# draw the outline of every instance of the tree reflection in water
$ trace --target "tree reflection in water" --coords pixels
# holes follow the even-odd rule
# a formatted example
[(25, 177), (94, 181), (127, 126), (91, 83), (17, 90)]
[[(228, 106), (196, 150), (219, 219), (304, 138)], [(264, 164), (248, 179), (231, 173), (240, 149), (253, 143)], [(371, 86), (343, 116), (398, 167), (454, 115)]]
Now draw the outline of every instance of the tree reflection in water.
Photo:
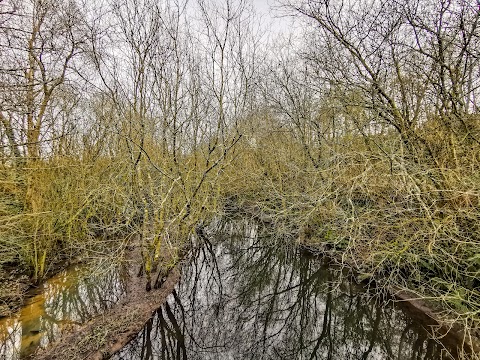
[(0, 360), (12, 360), (19, 359), (31, 353), (39, 346), (45, 347), (49, 343), (57, 339), (63, 328), (86, 322), (93, 316), (100, 314), (119, 300), (123, 295), (125, 291), (124, 277), (119, 273), (118, 269), (111, 267), (104, 271), (91, 272), (86, 268), (77, 267), (63, 272), (49, 280), (43, 285), (38, 294), (28, 301), (25, 307), (15, 315), (0, 320)]
[(132, 342), (116, 355), (115, 359), (332, 359), (451, 359), (439, 344), (430, 338), (423, 328), (401, 310), (390, 305), (379, 304), (361, 288), (345, 279), (341, 272), (330, 267), (324, 262), (301, 253), (299, 249), (275, 243), (274, 238), (264, 234), (258, 226), (244, 222), (229, 222), (218, 233), (223, 235), (224, 240), (216, 241), (214, 246), (208, 241), (192, 253), (190, 263), (184, 267), (182, 279), (176, 290)]

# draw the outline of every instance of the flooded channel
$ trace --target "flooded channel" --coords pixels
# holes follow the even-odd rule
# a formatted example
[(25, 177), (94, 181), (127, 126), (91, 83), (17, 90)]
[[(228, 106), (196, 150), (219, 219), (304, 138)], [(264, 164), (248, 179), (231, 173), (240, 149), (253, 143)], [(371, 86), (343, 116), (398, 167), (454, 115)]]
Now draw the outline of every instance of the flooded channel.
[(146, 325), (136, 338), (115, 356), (115, 360), (140, 359), (341, 359), (454, 359), (439, 343), (429, 337), (426, 329), (416, 320), (396, 306), (375, 299), (363, 287), (350, 282), (344, 274), (324, 260), (310, 256), (294, 246), (289, 246), (268, 234), (257, 225), (244, 221), (224, 223), (222, 231), (194, 251), (183, 271), (181, 280), (174, 292)]
[[(291, 240), (281, 240), (266, 228), (247, 220), (214, 223), (207, 239), (199, 240), (185, 260), (180, 281), (165, 303), (131, 342), (113, 357), (117, 360), (142, 359), (286, 359), (406, 359), (455, 359), (455, 353), (429, 337), (428, 327), (398, 306), (379, 300), (360, 285), (353, 283), (346, 274), (325, 259), (313, 256), (291, 244)], [(72, 268), (57, 275), (41, 286), (21, 311), (11, 317), (0, 319), (0, 360), (15, 360), (23, 358), (59, 338), (63, 330), (78, 326), (111, 307), (124, 296), (126, 289), (125, 277), (113, 266), (92, 269), (85, 266)]]
[(120, 300), (124, 294), (125, 289), (122, 277), (116, 267), (111, 266), (92, 268), (84, 266), (77, 266), (64, 271), (55, 276), (36, 289), (34, 296), (29, 299), (25, 305), (19, 312), (12, 316), (0, 319), (0, 360), (17, 360), (33, 353), (37, 347), (45, 347), (51, 342), (58, 339), (64, 329), (70, 329), (87, 321), (96, 315), (100, 314)]

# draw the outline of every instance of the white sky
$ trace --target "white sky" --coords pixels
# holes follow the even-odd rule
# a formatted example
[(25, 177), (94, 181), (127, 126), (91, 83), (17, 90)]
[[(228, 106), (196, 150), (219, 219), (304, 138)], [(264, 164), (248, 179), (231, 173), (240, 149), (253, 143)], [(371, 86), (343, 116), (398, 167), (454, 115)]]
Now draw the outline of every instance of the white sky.
[(274, 4), (272, 0), (251, 0), (253, 4), (258, 12), (264, 14), (268, 14), (270, 11), (270, 5)]
[[(278, 1), (274, 0), (250, 0), (254, 7), (258, 15), (262, 16), (265, 21), (262, 21), (263, 25), (270, 24), (269, 28), (274, 35), (281, 34), (285, 35), (295, 32), (293, 24), (293, 19), (285, 16), (282, 17), (280, 12), (278, 10)], [(223, 0), (216, 0), (221, 1)]]

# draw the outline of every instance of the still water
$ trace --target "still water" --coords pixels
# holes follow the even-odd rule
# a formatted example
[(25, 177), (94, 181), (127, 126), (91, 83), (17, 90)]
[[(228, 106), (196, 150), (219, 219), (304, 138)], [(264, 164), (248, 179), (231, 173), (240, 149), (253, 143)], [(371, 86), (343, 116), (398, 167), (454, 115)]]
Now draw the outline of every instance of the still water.
[(31, 298), (19, 312), (10, 317), (0, 318), (0, 360), (16, 360), (31, 354), (37, 347), (45, 347), (60, 336), (63, 330), (77, 326), (87, 321), (96, 315), (100, 314), (117, 302), (123, 297), (125, 290), (125, 283), (116, 266), (99, 266), (95, 268), (83, 266), (84, 267), (73, 267), (60, 273), (47, 281), (35, 291), (35, 295)]
[(307, 255), (297, 247), (287, 245), (258, 225), (246, 220), (217, 224), (215, 234), (193, 251), (183, 269), (182, 278), (165, 305), (160, 308), (133, 341), (113, 358), (117, 360), (138, 359), (289, 359), (426, 359), (452, 359), (442, 345), (431, 339), (422, 324), (394, 305), (379, 301), (360, 286), (350, 282), (343, 272), (319, 258)]

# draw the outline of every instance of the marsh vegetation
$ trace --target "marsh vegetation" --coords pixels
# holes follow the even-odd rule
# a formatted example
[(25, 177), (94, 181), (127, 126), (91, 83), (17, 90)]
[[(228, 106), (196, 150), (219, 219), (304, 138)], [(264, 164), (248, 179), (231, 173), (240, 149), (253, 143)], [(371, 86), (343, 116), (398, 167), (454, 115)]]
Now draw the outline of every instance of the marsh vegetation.
[(281, 17), (271, 31), (248, 0), (211, 1), (207, 0), (178, 1), (130, 0), (100, 2), (43, 0), (5, 0), (0, 2), (0, 317), (8, 314), (21, 302), (27, 288), (49, 278), (73, 262), (95, 262), (104, 258), (121, 259), (129, 247), (141, 247), (140, 272), (147, 292), (183, 255), (190, 236), (226, 212), (245, 211), (275, 226), (276, 232), (317, 252), (327, 253), (341, 266), (354, 270), (360, 279), (386, 290), (408, 290), (429, 301), (445, 324), (461, 324), (468, 344), (480, 335), (480, 174), (480, 115), (478, 105), (480, 78), (480, 13), (477, 1), (451, 0), (366, 1), (334, 0), (277, 1), (271, 12)]

